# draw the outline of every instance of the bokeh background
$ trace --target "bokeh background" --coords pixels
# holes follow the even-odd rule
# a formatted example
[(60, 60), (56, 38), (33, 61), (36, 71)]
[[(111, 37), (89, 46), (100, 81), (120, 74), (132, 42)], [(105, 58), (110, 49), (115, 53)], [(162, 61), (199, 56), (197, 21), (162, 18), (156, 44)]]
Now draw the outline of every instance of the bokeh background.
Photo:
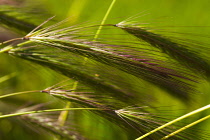
[[(107, 23), (117, 23), (129, 17), (137, 14), (142, 15), (134, 21), (136, 21), (150, 24), (158, 29), (164, 27), (168, 27), (166, 33), (171, 31), (183, 33), (196, 34), (199, 36), (193, 36), (192, 39), (205, 43), (210, 46), (210, 17), (209, 0), (129, 0), (117, 0), (106, 22)], [(25, 61), (17, 59), (6, 54), (0, 54), (0, 95), (16, 92), (31, 90), (42, 90), (64, 79), (64, 76), (61, 75), (37, 65), (33, 65)], [(103, 18), (112, 0), (35, 0), (0, 0), (0, 5), (13, 5), (19, 7), (24, 7), (36, 9), (36, 7), (44, 9), (51, 16), (56, 15), (56, 19), (61, 20), (70, 17), (70, 24), (74, 25), (85, 22), (91, 22), (99, 24)], [(201, 92), (194, 96), (194, 101), (187, 105), (155, 88), (150, 86), (148, 91), (155, 95), (157, 98), (156, 106), (169, 106), (173, 110), (174, 116), (178, 116), (208, 104), (210, 100), (210, 82), (205, 81), (199, 84), (198, 89)], [(0, 119), (0, 139), (5, 140), (33, 140), (38, 139), (42, 140), (53, 139), (53, 136), (47, 133), (30, 128), (19, 121), (14, 119)], [(101, 121), (95, 116), (89, 117), (84, 115), (81, 119), (82, 122), (86, 123), (86, 132), (90, 135), (90, 139), (110, 140), (121, 139), (128, 139), (119, 128), (110, 124), (108, 125), (103, 125), (110, 122)], [(17, 96), (5, 99), (0, 102), (0, 111), (9, 113), (28, 104), (43, 103), (53, 100), (53, 107), (62, 107), (65, 103), (57, 101), (57, 100), (45, 95), (35, 93), (33, 94)], [(19, 36), (19, 35), (5, 28), (0, 28), (0, 40), (3, 41)], [(188, 132), (199, 133), (208, 132), (210, 129), (210, 121), (208, 120), (195, 126), (203, 131), (198, 132), (191, 130)], [(198, 118), (210, 113), (206, 111), (206, 112), (193, 117)], [(39, 16), (40, 23), (46, 20), (46, 17)], [(186, 35), (183, 35), (183, 39), (185, 39)], [(29, 17), (32, 19), (35, 17)]]

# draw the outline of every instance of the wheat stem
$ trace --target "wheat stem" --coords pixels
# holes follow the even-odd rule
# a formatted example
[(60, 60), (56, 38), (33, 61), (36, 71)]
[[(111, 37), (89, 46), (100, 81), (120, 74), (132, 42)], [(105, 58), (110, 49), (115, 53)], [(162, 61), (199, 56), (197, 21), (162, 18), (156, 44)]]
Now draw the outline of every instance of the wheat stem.
[(1, 45), (11, 42), (18, 40), (23, 40), (23, 38), (14, 38), (9, 40), (8, 40), (1, 43), (0, 44)]
[(39, 113), (50, 112), (64, 111), (67, 110), (104, 110), (106, 109), (91, 108), (63, 108), (61, 109), (56, 109), (42, 110), (33, 111), (23, 112), (14, 113), (10, 114), (2, 115), (1, 114), (0, 119), (5, 118), (11, 117), (24, 115), (29, 114)]
[(105, 22), (108, 16), (114, 5), (116, 1), (117, 0), (113, 0), (108, 9), (101, 23), (101, 24), (98, 29), (94, 37), (94, 41), (93, 39), (94, 42), (98, 37), (103, 26), (102, 26)]
[[(62, 127), (63, 126), (64, 126), (65, 123), (67, 119), (69, 112), (70, 111), (62, 111), (59, 116), (58, 121)], [(78, 81), (75, 81), (73, 85), (72, 91), (73, 93), (76, 89), (78, 85)], [(71, 104), (71, 103), (72, 102), (68, 101), (65, 107), (66, 108), (70, 108)]]
[(26, 91), (13, 93), (8, 94), (0, 96), (0, 99), (12, 96), (24, 94), (29, 93), (41, 92), (37, 90), (34, 91)]
[(136, 140), (140, 140), (152, 134), (152, 133), (156, 133), (155, 132), (160, 130), (170, 125), (183, 119), (189, 117), (202, 111), (206, 110), (210, 108), (210, 104), (208, 105), (193, 111), (180, 117), (178, 117), (178, 118), (171, 121), (155, 129), (151, 131), (136, 139)]
[(4, 76), (0, 78), (0, 83), (1, 83), (8, 80), (13, 77), (16, 76), (16, 72), (9, 74)]
[(190, 124), (185, 126), (170, 134), (166, 136), (161, 139), (162, 140), (168, 139), (169, 137), (173, 136), (178, 133), (184, 130), (189, 128), (190, 127), (199, 123), (210, 118), (210, 115), (207, 116), (202, 118), (192, 123), (190, 123)]

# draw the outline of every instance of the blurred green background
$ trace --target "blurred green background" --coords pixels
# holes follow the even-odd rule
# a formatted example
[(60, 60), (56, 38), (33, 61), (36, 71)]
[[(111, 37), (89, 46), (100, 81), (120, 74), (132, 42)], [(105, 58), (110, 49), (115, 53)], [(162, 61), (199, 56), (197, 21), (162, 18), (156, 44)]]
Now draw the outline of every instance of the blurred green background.
[[(117, 23), (129, 17), (137, 14), (144, 15), (134, 20), (145, 23), (149, 23), (158, 29), (160, 27), (169, 26), (167, 32), (173, 31), (182, 33), (183, 32), (188, 32), (193, 34), (197, 34), (201, 36), (205, 36), (207, 38), (201, 38), (195, 35), (192, 39), (210, 44), (209, 36), (210, 30), (210, 17), (209, 0), (129, 0), (117, 0), (106, 22), (107, 23)], [(40, 90), (50, 86), (62, 80), (64, 77), (50, 70), (15, 58), (6, 54), (0, 54), (0, 78), (13, 73), (15, 75), (10, 79), (0, 83), (0, 94), (6, 94), (14, 92), (32, 90)], [(23, 1), (19, 0), (15, 1), (9, 0), (4, 1), (0, 0), (0, 4), (11, 4), (20, 7), (41, 7), (52, 15), (56, 15), (56, 18), (61, 20), (67, 17), (71, 17), (71, 23), (72, 25), (84, 22), (91, 22), (99, 24), (103, 18), (112, 0), (35, 0), (27, 0)], [(194, 96), (194, 102), (187, 106), (166, 94), (162, 94), (158, 89), (152, 90), (151, 88), (151, 94), (155, 94), (158, 99), (158, 104), (155, 106), (170, 106), (171, 110), (176, 110), (173, 116), (178, 116), (208, 104), (210, 100), (210, 82), (205, 82), (201, 84), (200, 83), (198, 89), (202, 92)], [(2, 119), (0, 122), (0, 139), (5, 140), (38, 140), (53, 139), (53, 137), (48, 134), (44, 134), (41, 132), (34, 132), (33, 129), (28, 129), (27, 126), (21, 125), (19, 121), (15, 121), (11, 119)], [(0, 102), (0, 111), (4, 111), (8, 109), (8, 113), (24, 106), (30, 103), (49, 102), (52, 98), (46, 95), (32, 94), (28, 95), (23, 95), (5, 99)], [(99, 121), (93, 122), (97, 119), (92, 119), (88, 117), (83, 117), (83, 120), (92, 121), (91, 126), (86, 129), (99, 128), (91, 132), (87, 131), (93, 139), (108, 140), (123, 139), (127, 139), (125, 135), (117, 127), (115, 130), (111, 124), (104, 127), (103, 123), (98, 124)], [(2, 41), (15, 37), (19, 35), (0, 27), (0, 38)], [(210, 130), (210, 121), (208, 120), (196, 126), (207, 132)], [(65, 104), (54, 100), (54, 107), (62, 106)], [(41, 22), (47, 19), (40, 17)], [(199, 116), (203, 116), (208, 113), (207, 111)], [(113, 131), (110, 133), (110, 126)], [(4, 103), (5, 102), (9, 103), (9, 105)], [(185, 37), (183, 34), (183, 40)]]

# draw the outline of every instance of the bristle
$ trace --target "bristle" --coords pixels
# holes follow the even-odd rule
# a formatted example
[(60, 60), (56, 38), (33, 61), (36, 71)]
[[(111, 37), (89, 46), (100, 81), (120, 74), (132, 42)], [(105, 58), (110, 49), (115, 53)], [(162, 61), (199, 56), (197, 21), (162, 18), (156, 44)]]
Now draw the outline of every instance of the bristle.
[[(62, 91), (58, 90), (53, 90), (53, 89), (48, 91), (48, 93), (54, 97), (58, 98), (62, 100), (65, 100), (77, 103), (78, 105), (88, 107), (102, 109), (97, 111), (92, 111), (95, 113), (101, 116), (102, 116), (108, 120), (113, 123), (116, 123), (124, 129), (130, 132), (131, 131), (132, 132), (134, 136), (141, 135), (149, 131), (154, 129), (159, 126), (163, 124), (161, 121), (160, 117), (156, 116), (153, 114), (149, 112), (144, 110), (144, 108), (139, 111), (139, 108), (137, 108), (138, 112), (130, 111), (132, 110), (120, 109), (115, 109), (120, 107), (118, 105), (112, 98), (111, 102), (107, 103), (106, 97), (102, 97), (104, 98), (102, 99), (96, 95), (92, 95), (91, 93), (80, 93), (76, 91), (74, 92), (70, 92), (63, 90)], [(165, 129), (161, 131), (162, 136), (166, 135), (167, 133), (165, 132), (170, 132), (173, 130), (171, 129)], [(149, 136), (148, 138), (157, 138), (157, 135), (153, 136)], [(117, 102), (120, 103), (119, 99)]]
[[(106, 93), (113, 96), (114, 97), (120, 98), (120, 99), (125, 101), (126, 102), (131, 102), (135, 101), (129, 92), (119, 86), (111, 84), (109, 80), (104, 79), (100, 77), (97, 77), (91, 73), (85, 70), (80, 69), (80, 67), (76, 67), (73, 65), (75, 65), (72, 61), (68, 61), (61, 57), (59, 58), (54, 58), (50, 56), (42, 54), (36, 53), (27, 53), (27, 51), (24, 51), (24, 48), (22, 51), (18, 49), (19, 50), (11, 50), (10, 53), (12, 55), (17, 56), (24, 59), (29, 60), (42, 65), (50, 68), (56, 71), (61, 73), (66, 76), (75, 80), (77, 80), (81, 82), (81, 83), (89, 86), (95, 90), (104, 93)], [(80, 63), (76, 64), (78, 65), (82, 64)], [(76, 59), (72, 59), (76, 61), (77, 63)], [(71, 62), (71, 63), (67, 63), (67, 62)], [(28, 50), (28, 48), (25, 49)]]
[(167, 38), (158, 34), (153, 33), (147, 30), (142, 27), (125, 25), (123, 24), (117, 24), (114, 26), (118, 27), (133, 35), (139, 39), (145, 41), (151, 45), (153, 47), (160, 49), (162, 52), (167, 54), (179, 62), (195, 72), (196, 72), (196, 74), (202, 75), (205, 77), (209, 77), (210, 71), (210, 65), (206, 60), (202, 58), (198, 55), (200, 53), (189, 49), (187, 46), (174, 42)]
[[(32, 37), (31, 40), (42, 44), (57, 48), (80, 55), (84, 56), (88, 58), (99, 62), (116, 68), (128, 73), (159, 86), (160, 87), (165, 89), (170, 92), (175, 94), (180, 97), (184, 99), (188, 98), (187, 91), (193, 92), (193, 89), (189, 86), (180, 80), (179, 80), (182, 76), (184, 80), (185, 79), (189, 79), (183, 75), (179, 75), (178, 72), (174, 72), (167, 69), (166, 68), (164, 72), (164, 68), (158, 67), (158, 64), (155, 65), (150, 63), (141, 62), (141, 60), (137, 59), (131, 57), (131, 58), (126, 57), (126, 55), (119, 55), (116, 50), (114, 52), (110, 49), (103, 49), (107, 46), (111, 46), (110, 45), (102, 44), (91, 42), (76, 42), (57, 39), (52, 39), (43, 37), (43, 38), (36, 37)], [(114, 47), (118, 48), (121, 46), (116, 46)]]
[[(137, 48), (133, 50), (129, 46), (123, 45), (113, 45), (92, 41), (83, 40), (74, 38), (71, 38), (71, 33), (77, 30), (78, 28), (75, 29), (71, 27), (61, 28), (57, 27), (60, 23), (56, 24), (37, 31), (33, 33), (31, 31), (29, 39), (31, 42), (35, 42), (47, 46), (60, 49), (64, 51), (76, 54), (90, 59), (113, 67), (142, 79), (160, 87), (166, 90), (174, 95), (183, 99), (188, 99), (189, 97), (188, 93), (190, 92), (192, 93), (196, 91), (192, 88), (194, 84), (194, 81), (197, 82), (199, 77), (183, 72), (183, 69), (177, 71), (177, 69), (169, 68), (171, 66), (165, 67), (164, 65), (164, 61), (157, 60), (146, 57), (144, 50), (138, 49)], [(134, 56), (132, 52), (138, 51)], [(88, 27), (84, 27), (80, 29), (88, 28)], [(142, 57), (141, 54), (145, 54)], [(126, 51), (123, 49), (128, 49)], [(94, 26), (89, 26), (90, 27)]]
[[(69, 27), (62, 29), (56, 29), (58, 28), (55, 24), (50, 27), (46, 27), (46, 31), (45, 29), (38, 30), (30, 33), (30, 37), (28, 37), (30, 43), (25, 42), (26, 45), (31, 45), (31, 43), (38, 43), (46, 46), (63, 50), (65, 52), (67, 52), (88, 58), (91, 60), (107, 65), (120, 70), (151, 83), (164, 89), (173, 95), (178, 97), (184, 100), (188, 100), (189, 98), (188, 92), (192, 93), (196, 91), (193, 89), (194, 81), (197, 82), (198, 78), (193, 75), (187, 74), (181, 70), (178, 71), (175, 69), (164, 66), (164, 61), (152, 59), (149, 56), (148, 58), (142, 49), (132, 50), (129, 46), (123, 45), (113, 45), (97, 42), (71, 38), (70, 33), (75, 29)], [(15, 54), (21, 46), (21, 43), (17, 49), (12, 51), (14, 55)], [(47, 60), (45, 60), (45, 65), (47, 65), (50, 58)], [(52, 69), (57, 69), (54, 65)], [(77, 75), (81, 77), (82, 73)], [(128, 49), (128, 52), (124, 50), (124, 49)], [(133, 56), (133, 52), (137, 51)], [(88, 79), (96, 79), (92, 77)], [(141, 54), (145, 54), (142, 57)]]

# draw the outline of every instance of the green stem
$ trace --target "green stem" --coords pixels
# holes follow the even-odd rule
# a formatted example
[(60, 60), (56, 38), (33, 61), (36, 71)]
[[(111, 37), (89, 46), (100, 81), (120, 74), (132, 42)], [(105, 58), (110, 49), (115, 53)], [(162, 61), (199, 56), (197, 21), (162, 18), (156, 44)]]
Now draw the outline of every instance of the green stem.
[[(69, 112), (70, 111), (62, 111), (59, 116), (58, 121), (62, 127), (63, 126), (64, 126), (65, 123), (67, 119)], [(74, 92), (76, 89), (78, 85), (78, 81), (75, 81), (72, 88), (72, 92)], [(67, 102), (66, 106), (64, 107), (66, 108), (70, 108), (71, 104), (71, 102)]]
[[(58, 123), (61, 125), (59, 126), (64, 126), (67, 119), (68, 118), (69, 110), (64, 110), (66, 111), (61, 111), (61, 112), (58, 118)], [(75, 81), (72, 88), (72, 92), (75, 91), (78, 85), (78, 81)], [(66, 104), (65, 108), (70, 108), (71, 107), (71, 103), (69, 100)], [(60, 140), (63, 138), (59, 137), (55, 137), (54, 140)]]
[(117, 1), (115, 0), (113, 0), (108, 9), (99, 27), (94, 37), (94, 41), (93, 39), (94, 42), (98, 37), (103, 26), (102, 26), (105, 22), (110, 12), (113, 7), (115, 2)]
[(136, 140), (140, 140), (148, 136), (153, 133), (162, 129), (170, 125), (183, 119), (193, 115), (200, 112), (210, 108), (210, 104), (208, 105), (193, 111), (180, 117), (169, 122), (151, 131), (136, 139)]
[(23, 40), (23, 38), (14, 38), (9, 40), (8, 40), (1, 43), (0, 44), (0, 45), (12, 42), (18, 40)]
[(17, 116), (29, 114), (41, 113), (48, 112), (55, 112), (60, 111), (75, 110), (101, 110), (103, 109), (93, 108), (64, 108), (60, 109), (56, 109), (42, 110), (33, 111), (23, 112), (16, 113), (3, 115), (0, 116), (0, 119), (4, 118)]
[(190, 123), (190, 124), (183, 127), (168, 135), (162, 138), (161, 140), (164, 140), (182, 131), (189, 128), (190, 127), (199, 123), (205, 120), (210, 118), (210, 115), (207, 116), (202, 118), (192, 123)]
[(13, 77), (16, 76), (16, 72), (9, 74), (4, 76), (0, 78), (0, 83), (1, 83), (8, 80)]
[(20, 92), (12, 93), (0, 96), (0, 99), (7, 97), (18, 95), (29, 93), (39, 92), (41, 91), (36, 90), (34, 91), (28, 91)]
[[(1, 49), (0, 48), (0, 53), (4, 53), (9, 51), (14, 48), (12, 47), (14, 46), (7, 46), (5, 47)], [(0, 45), (1, 45), (1, 44), (0, 43)]]

